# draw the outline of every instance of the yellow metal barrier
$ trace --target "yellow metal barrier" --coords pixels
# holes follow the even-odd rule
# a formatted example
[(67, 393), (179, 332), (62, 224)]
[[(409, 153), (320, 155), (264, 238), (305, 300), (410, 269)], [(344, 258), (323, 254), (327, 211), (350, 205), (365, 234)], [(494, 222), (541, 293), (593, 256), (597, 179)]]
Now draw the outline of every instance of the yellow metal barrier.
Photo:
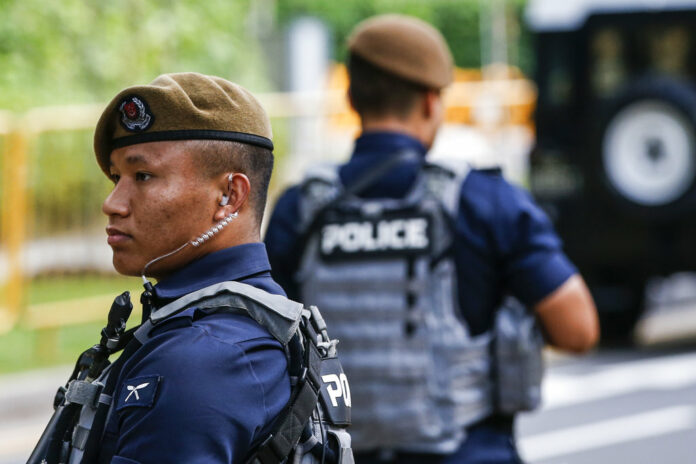
[(3, 193), (2, 241), (6, 247), (8, 270), (8, 277), (5, 285), (3, 310), (0, 314), (0, 333), (10, 330), (17, 321), (22, 304), (23, 292), (22, 257), (21, 253), (25, 234), (25, 222), (27, 210), (26, 188), (27, 165), (26, 161), (27, 145), (27, 134), (21, 129), (11, 131), (6, 137), (3, 164)]
[(23, 258), (22, 253), (27, 231), (27, 220), (31, 212), (31, 200), (27, 186), (28, 178), (28, 154), (32, 140), (39, 134), (54, 131), (68, 131), (93, 128), (102, 110), (102, 105), (77, 105), (73, 106), (37, 108), (20, 117), (14, 117), (10, 112), (0, 112), (0, 134), (5, 136), (3, 155), (2, 183), (3, 197), (0, 221), (2, 228), (0, 232), (0, 241), (3, 245), (6, 253), (8, 274), (3, 287), (4, 301), (0, 301), (0, 333), (9, 331), (17, 322), (25, 305), (25, 281), (23, 273)]

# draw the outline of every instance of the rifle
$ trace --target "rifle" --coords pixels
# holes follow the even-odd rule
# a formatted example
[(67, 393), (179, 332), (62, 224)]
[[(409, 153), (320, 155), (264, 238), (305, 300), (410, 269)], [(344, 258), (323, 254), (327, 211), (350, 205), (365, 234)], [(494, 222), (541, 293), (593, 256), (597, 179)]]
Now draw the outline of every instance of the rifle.
[(79, 418), (82, 404), (70, 401), (71, 386), (89, 385), (101, 375), (110, 363), (108, 359), (110, 355), (120, 350), (131, 337), (132, 331), (126, 332), (125, 327), (133, 307), (130, 298), (130, 293), (126, 291), (115, 298), (108, 315), (107, 325), (102, 329), (100, 342), (82, 353), (79, 357), (72, 373), (66, 384), (58, 388), (53, 404), (54, 412), (26, 464), (43, 464), (64, 463), (68, 461), (70, 450), (72, 431)]

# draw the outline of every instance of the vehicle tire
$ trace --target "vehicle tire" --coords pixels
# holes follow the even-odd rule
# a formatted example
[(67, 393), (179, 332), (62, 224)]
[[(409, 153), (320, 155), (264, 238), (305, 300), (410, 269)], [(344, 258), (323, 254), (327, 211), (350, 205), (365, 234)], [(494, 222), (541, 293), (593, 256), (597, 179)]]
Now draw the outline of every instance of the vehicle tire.
[(600, 163), (605, 185), (618, 203), (619, 209), (625, 208), (629, 211), (648, 212), (653, 217), (675, 216), (676, 210), (683, 210), (684, 203), (691, 203), (696, 184), (696, 90), (688, 84), (667, 78), (645, 78), (626, 89), (616, 100), (602, 126), (599, 142)]

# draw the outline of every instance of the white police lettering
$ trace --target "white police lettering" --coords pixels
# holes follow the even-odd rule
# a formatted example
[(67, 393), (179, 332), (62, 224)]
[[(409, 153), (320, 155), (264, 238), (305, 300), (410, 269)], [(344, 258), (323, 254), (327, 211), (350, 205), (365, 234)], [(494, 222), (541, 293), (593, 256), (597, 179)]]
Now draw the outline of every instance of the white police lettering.
[(427, 232), (428, 221), (422, 217), (417, 218), (381, 220), (376, 223), (368, 222), (349, 222), (338, 224), (328, 224), (322, 228), (321, 249), (324, 254), (330, 254), (338, 249), (342, 252), (347, 253), (398, 250), (418, 250), (427, 248), (430, 244)]
[(327, 389), (333, 406), (338, 407), (337, 398), (342, 397), (344, 402), (347, 407), (351, 407), (351, 399), (350, 390), (346, 374), (342, 373), (339, 375), (333, 374), (323, 375), (322, 379), (327, 385)]
[(142, 389), (148, 386), (149, 382), (147, 383), (143, 383), (136, 386), (128, 385), (127, 384), (127, 389), (130, 393), (126, 396), (124, 403), (127, 402), (132, 395), (135, 395), (135, 399), (138, 400), (140, 399), (138, 392), (138, 390)]

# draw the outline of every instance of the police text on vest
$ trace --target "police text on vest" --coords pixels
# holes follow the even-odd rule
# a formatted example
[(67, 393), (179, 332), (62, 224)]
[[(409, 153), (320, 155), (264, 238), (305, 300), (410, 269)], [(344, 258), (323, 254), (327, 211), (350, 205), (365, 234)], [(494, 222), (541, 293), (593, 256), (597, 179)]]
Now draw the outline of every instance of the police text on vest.
[(430, 242), (428, 234), (428, 220), (424, 217), (385, 219), (374, 221), (357, 221), (327, 224), (323, 226), (321, 236), (321, 253), (326, 256), (337, 253), (345, 254), (396, 251), (420, 251), (428, 249)]
[(331, 402), (334, 407), (338, 407), (337, 399), (341, 397), (347, 407), (351, 407), (351, 401), (350, 390), (347, 378), (344, 373), (340, 373), (340, 375), (333, 374), (323, 375), (322, 379), (327, 386), (327, 390), (329, 394)]

